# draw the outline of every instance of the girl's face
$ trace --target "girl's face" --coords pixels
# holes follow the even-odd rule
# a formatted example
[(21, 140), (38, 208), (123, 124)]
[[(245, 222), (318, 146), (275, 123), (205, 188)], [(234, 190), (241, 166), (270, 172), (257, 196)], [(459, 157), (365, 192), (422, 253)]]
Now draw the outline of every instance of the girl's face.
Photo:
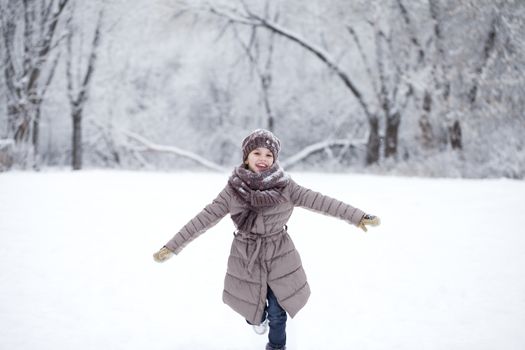
[(258, 173), (269, 169), (273, 165), (274, 161), (273, 153), (268, 149), (263, 147), (260, 147), (253, 150), (249, 153), (245, 163), (251, 171)]

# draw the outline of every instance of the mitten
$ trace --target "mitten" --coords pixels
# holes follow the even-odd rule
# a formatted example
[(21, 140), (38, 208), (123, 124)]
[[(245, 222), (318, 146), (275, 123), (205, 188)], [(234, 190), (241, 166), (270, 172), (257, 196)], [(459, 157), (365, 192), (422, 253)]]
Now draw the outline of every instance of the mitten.
[(362, 218), (358, 226), (360, 228), (364, 231), (367, 232), (367, 228), (366, 225), (372, 226), (376, 226), (380, 225), (380, 221), (379, 217), (373, 215), (367, 214), (365, 214)]
[(155, 261), (159, 263), (161, 263), (167, 260), (173, 256), (174, 254), (172, 251), (165, 247), (163, 247), (157, 252), (153, 255)]

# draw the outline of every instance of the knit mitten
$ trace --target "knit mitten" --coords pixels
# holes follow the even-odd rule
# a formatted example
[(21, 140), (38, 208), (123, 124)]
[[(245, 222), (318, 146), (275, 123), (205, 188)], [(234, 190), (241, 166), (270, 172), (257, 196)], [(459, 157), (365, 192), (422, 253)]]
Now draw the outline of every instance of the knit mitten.
[(361, 220), (358, 226), (360, 228), (366, 232), (368, 231), (366, 225), (372, 226), (376, 226), (380, 225), (380, 221), (379, 217), (373, 215), (367, 214), (365, 214)]
[(173, 256), (174, 254), (172, 251), (165, 247), (163, 247), (157, 252), (153, 255), (155, 261), (159, 263), (161, 263), (167, 260)]

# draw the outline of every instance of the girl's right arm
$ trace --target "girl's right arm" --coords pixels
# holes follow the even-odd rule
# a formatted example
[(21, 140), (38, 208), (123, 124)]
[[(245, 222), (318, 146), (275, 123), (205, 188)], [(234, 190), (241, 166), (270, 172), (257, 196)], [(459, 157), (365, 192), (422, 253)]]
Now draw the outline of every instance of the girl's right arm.
[(209, 204), (198, 214), (185, 225), (171, 240), (166, 243), (164, 247), (177, 254), (189, 243), (219, 222), (223, 217), (229, 213), (231, 194), (226, 186), (213, 201), (213, 202)]

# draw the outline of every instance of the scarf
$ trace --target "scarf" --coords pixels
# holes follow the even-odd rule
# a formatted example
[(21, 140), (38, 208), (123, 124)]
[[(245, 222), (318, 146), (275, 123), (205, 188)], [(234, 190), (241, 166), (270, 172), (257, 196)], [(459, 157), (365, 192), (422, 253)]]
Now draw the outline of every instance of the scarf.
[(264, 208), (270, 207), (284, 202), (286, 199), (283, 195), (283, 189), (289, 184), (289, 177), (276, 161), (268, 170), (258, 173), (252, 171), (246, 168), (242, 165), (235, 168), (228, 181), (229, 185), (238, 199), (243, 203), (244, 209), (242, 212), (231, 216), (238, 230), (250, 233), (258, 213)]

